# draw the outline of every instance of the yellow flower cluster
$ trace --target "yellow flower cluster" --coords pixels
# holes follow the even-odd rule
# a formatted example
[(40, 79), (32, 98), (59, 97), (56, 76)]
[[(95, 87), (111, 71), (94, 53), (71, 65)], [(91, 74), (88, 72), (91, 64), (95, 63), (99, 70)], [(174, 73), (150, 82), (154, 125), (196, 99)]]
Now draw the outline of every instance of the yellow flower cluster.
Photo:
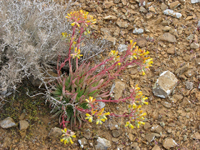
[(95, 103), (94, 105), (96, 99), (92, 98), (94, 97), (89, 97), (89, 99), (85, 99), (88, 104), (89, 107), (92, 107), (91, 114), (87, 113), (86, 114), (86, 118), (84, 119), (88, 119), (89, 122), (92, 122), (93, 120), (93, 116), (96, 116), (97, 117), (96, 122), (96, 124), (102, 124), (103, 121), (104, 123), (107, 119), (106, 115), (107, 116), (110, 115), (110, 112), (105, 112), (104, 114), (104, 108), (103, 108), (98, 111), (98, 107), (95, 107)]
[(63, 135), (62, 134), (63, 138), (59, 140), (65, 144), (71, 143), (71, 144), (75, 143), (72, 141), (72, 138), (76, 138), (76, 137), (75, 133), (70, 131), (65, 128), (64, 129), (63, 131), (62, 129)]
[[(145, 104), (148, 105), (148, 102), (144, 101), (148, 98), (144, 96), (143, 95), (142, 91), (140, 91), (140, 89), (137, 84), (133, 89), (134, 89), (136, 94), (135, 99), (136, 101), (129, 105), (128, 108), (129, 113), (134, 112), (134, 116), (129, 117), (130, 121), (126, 122), (125, 128), (126, 126), (127, 128), (127, 126), (131, 128), (132, 129), (136, 126), (138, 129), (140, 125), (144, 125), (145, 123), (144, 121), (143, 123), (144, 117), (144, 116), (148, 115), (145, 113), (144, 114), (142, 110), (139, 109), (143, 106), (141, 105)], [(130, 123), (133, 122), (134, 122), (134, 125)]]
[(81, 25), (83, 24), (87, 27), (89, 25), (94, 24), (96, 23), (96, 19), (92, 18), (94, 17), (90, 15), (88, 15), (88, 12), (81, 10), (79, 11), (74, 11), (67, 14), (66, 18), (70, 20), (68, 21), (72, 21), (71, 26), (77, 25), (77, 27), (80, 27), (80, 23)]
[[(113, 57), (114, 62), (120, 61), (120, 56), (118, 55), (118, 51), (112, 50), (111, 51), (109, 54), (109, 56)], [(118, 63), (118, 65), (121, 65), (121, 63)]]
[[(148, 99), (147, 97), (143, 96), (143, 94), (139, 87), (138, 88), (138, 84), (137, 83), (135, 87), (132, 86), (133, 90), (134, 89), (136, 93), (135, 99), (137, 104), (138, 103), (142, 105), (144, 104), (148, 105), (148, 102), (144, 101)], [(137, 101), (138, 100), (140, 101)]]
[[(142, 60), (143, 62), (144, 68), (150, 68), (148, 67), (152, 66), (153, 60), (152, 58), (146, 56), (149, 54), (149, 51), (147, 51), (140, 49), (138, 46), (134, 46), (136, 45), (136, 41), (134, 44), (132, 40), (130, 40), (130, 44), (129, 46), (131, 53), (130, 60), (137, 59)], [(142, 69), (142, 74), (145, 75), (145, 71), (146, 70)]]
[(71, 55), (73, 59), (77, 57), (79, 60), (81, 56), (82, 56), (84, 55), (80, 54), (80, 49), (77, 50), (77, 47), (76, 47), (73, 54), (71, 54)]

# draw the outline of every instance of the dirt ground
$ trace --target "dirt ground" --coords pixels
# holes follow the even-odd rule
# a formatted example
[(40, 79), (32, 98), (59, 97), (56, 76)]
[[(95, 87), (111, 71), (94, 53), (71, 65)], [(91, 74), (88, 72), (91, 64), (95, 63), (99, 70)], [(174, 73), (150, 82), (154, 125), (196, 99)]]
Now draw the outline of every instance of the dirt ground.
[[(144, 108), (147, 113), (146, 124), (138, 129), (132, 129), (124, 128), (125, 122), (123, 118), (109, 118), (107, 122), (99, 126), (93, 124), (85, 123), (81, 129), (75, 131), (77, 136), (74, 145), (65, 145), (60, 142), (58, 138), (48, 137), (50, 130), (54, 127), (59, 127), (58, 118), (51, 119), (48, 106), (42, 103), (42, 98), (39, 97), (31, 99), (23, 94), (23, 88), (18, 90), (21, 94), (14, 100), (13, 105), (7, 104), (8, 109), (1, 112), (0, 121), (8, 116), (13, 118), (15, 122), (18, 122), (21, 115), (25, 113), (25, 118), (29, 123), (29, 127), (25, 133), (21, 133), (18, 126), (10, 129), (4, 129), (0, 128), (0, 149), (26, 150), (31, 149), (36, 150), (51, 149), (49, 150), (73, 149), (75, 150), (82, 149), (77, 140), (85, 140), (84, 149), (90, 150), (95, 149), (98, 137), (104, 138), (111, 142), (111, 147), (107, 149), (119, 150), (122, 149), (128, 150), (132, 149), (137, 150), (160, 150), (164, 149), (183, 150), (200, 150), (200, 95), (199, 86), (200, 76), (199, 72), (200, 58), (200, 3), (191, 4), (191, 0), (170, 0), (146, 1), (145, 6), (139, 6), (139, 1), (131, 0), (111, 0), (107, 1), (93, 0), (80, 0), (74, 4), (74, 9), (82, 9), (87, 11), (97, 19), (97, 24), (92, 27), (94, 36), (105, 38), (113, 43), (113, 49), (117, 50), (120, 44), (128, 44), (129, 40), (133, 39), (141, 48), (149, 51), (154, 62), (146, 76), (142, 76), (132, 68), (127, 69), (120, 77), (126, 85), (127, 88), (138, 83), (144, 93), (148, 98), (149, 105)], [(152, 88), (161, 73), (168, 70), (175, 74), (178, 80), (178, 84), (169, 97), (164, 99), (154, 96)], [(123, 113), (125, 104), (110, 104), (105, 108)], [(179, 18), (173, 16), (167, 15), (162, 12), (168, 8), (183, 15)], [(134, 29), (141, 29), (139, 33)]]

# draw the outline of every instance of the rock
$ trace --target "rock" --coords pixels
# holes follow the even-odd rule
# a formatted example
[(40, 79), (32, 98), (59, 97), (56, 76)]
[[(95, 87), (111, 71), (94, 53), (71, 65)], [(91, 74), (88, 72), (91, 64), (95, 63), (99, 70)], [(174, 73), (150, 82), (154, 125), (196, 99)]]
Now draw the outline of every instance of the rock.
[(173, 107), (172, 106), (172, 104), (166, 101), (161, 101), (161, 103), (164, 107), (169, 108)]
[(116, 100), (120, 98), (121, 96), (122, 98), (122, 93), (126, 86), (127, 85), (123, 82), (119, 80), (116, 80), (115, 83), (114, 93), (114, 97)]
[(183, 141), (187, 141), (187, 135), (183, 135)]
[(105, 1), (103, 4), (105, 8), (109, 8), (113, 6), (115, 4), (113, 2)]
[(189, 66), (189, 63), (188, 63), (184, 65), (183, 66), (178, 68), (175, 72), (176, 75), (179, 76), (181, 75), (188, 70)]
[(183, 96), (181, 95), (173, 95), (172, 100), (173, 103), (176, 103), (178, 100), (180, 102), (183, 98)]
[(155, 24), (160, 24), (162, 22), (163, 18), (158, 18), (155, 22)]
[(102, 28), (100, 29), (101, 31), (102, 32), (104, 33), (104, 35), (109, 36), (110, 36), (110, 32), (109, 28)]
[(17, 126), (17, 125), (11, 117), (7, 117), (7, 118), (3, 120), (0, 122), (0, 126), (5, 129)]
[(139, 38), (137, 41), (137, 45), (142, 48), (146, 46), (147, 40), (144, 38)]
[(192, 69), (188, 70), (186, 73), (185, 71), (185, 76), (189, 78), (193, 76), (195, 73), (196, 72)]
[(160, 40), (169, 42), (174, 43), (178, 42), (177, 41), (175, 36), (169, 33), (164, 33), (163, 35), (159, 37)]
[(95, 146), (96, 150), (105, 150), (111, 147), (111, 142), (104, 138), (102, 138), (98, 137), (97, 141), (97, 145)]
[(103, 11), (101, 7), (99, 5), (96, 9), (99, 14), (101, 14)]
[(176, 86), (178, 82), (177, 78), (175, 76), (172, 72), (168, 71), (164, 71), (157, 80), (153, 88), (153, 91), (154, 95), (162, 98), (166, 98), (168, 95), (169, 97), (169, 95)]
[(140, 150), (139, 146), (137, 142), (133, 142), (135, 143), (131, 144), (131, 148), (134, 150)]
[(147, 13), (146, 16), (147, 19), (151, 19), (153, 17), (153, 13), (149, 12), (151, 13)]
[(29, 123), (25, 120), (20, 120), (19, 123), (20, 130), (25, 130), (29, 127)]
[(116, 26), (114, 33), (112, 34), (116, 37), (119, 36), (120, 32), (120, 29), (117, 27)]
[(194, 34), (190, 34), (186, 39), (191, 42), (192, 42), (193, 38), (194, 38)]
[(154, 150), (161, 150), (159, 146), (157, 145), (156, 145), (151, 149)]
[(200, 140), (200, 134), (197, 132), (193, 134), (192, 137), (192, 138), (196, 140)]
[(189, 16), (184, 20), (188, 21), (186, 20), (192, 20), (193, 18), (193, 16)]
[(134, 135), (132, 133), (128, 133), (128, 137), (130, 141), (134, 141)]
[(120, 44), (118, 47), (118, 51), (121, 52), (122, 52), (127, 50), (128, 46), (124, 44)]
[(191, 50), (192, 49), (199, 49), (199, 44), (194, 42), (190, 45)]
[(62, 134), (62, 129), (58, 128), (59, 127), (55, 127), (51, 129), (48, 135), (51, 139), (60, 137), (61, 135), (62, 137), (63, 132)]
[(87, 139), (91, 139), (92, 135), (92, 131), (91, 133), (90, 129), (87, 129), (84, 131), (84, 135), (83, 136)]
[(193, 89), (193, 82), (186, 81), (186, 85), (185, 83), (187, 89), (189, 90)]
[(120, 129), (116, 129), (118, 130), (112, 130), (112, 136), (116, 138), (120, 136), (122, 134), (122, 130)]
[(197, 27), (200, 27), (200, 21), (198, 21)]
[(161, 24), (164, 26), (168, 26), (170, 23), (170, 21), (168, 20), (163, 20)]
[(178, 145), (172, 138), (166, 138), (163, 143), (163, 147), (167, 149), (169, 149)]
[(162, 30), (166, 32), (170, 31), (171, 29), (171, 27), (167, 26), (165, 26)]
[(139, 11), (143, 13), (147, 13), (147, 11), (142, 5), (139, 10)]
[(19, 120), (23, 120), (25, 118), (26, 114), (24, 113), (23, 113), (19, 116)]
[(40, 79), (36, 78), (33, 78), (35, 77), (31, 75), (29, 78), (28, 78), (31, 83), (34, 87), (39, 87), (41, 85), (42, 81)]
[(84, 145), (87, 145), (87, 140), (84, 138), (80, 139), (78, 141), (79, 145), (80, 143), (81, 148), (84, 148)]
[(185, 0), (179, 0), (181, 3), (185, 5)]
[(145, 137), (146, 139), (149, 143), (153, 141), (154, 141), (155, 137), (155, 134), (153, 133), (148, 133), (148, 135), (147, 133)]
[(149, 9), (150, 12), (156, 13), (156, 11), (154, 7), (152, 6), (150, 6)]
[(119, 27), (126, 28), (127, 28), (129, 24), (127, 23), (129, 22), (123, 21), (118, 20), (116, 23)]
[(161, 134), (159, 133), (162, 133), (162, 127), (159, 125), (154, 125), (151, 129), (151, 131)]
[(175, 1), (175, 2), (170, 3), (170, 9), (174, 9), (181, 5), (179, 1)]
[(108, 15), (110, 16), (105, 16), (104, 19), (107, 20), (117, 20), (117, 17), (112, 15)]
[(172, 55), (175, 54), (175, 48), (173, 47), (171, 47), (167, 49), (167, 53)]
[(114, 0), (115, 5), (116, 4), (120, 2), (122, 0)]
[(126, 0), (121, 0), (123, 5), (126, 5), (127, 4)]
[(174, 11), (170, 9), (167, 9), (162, 12), (166, 15), (172, 16), (177, 18), (181, 18), (182, 16), (182, 14), (180, 13), (174, 12)]
[(119, 128), (117, 127), (119, 127), (117, 122), (114, 120), (110, 120), (109, 122), (109, 126), (110, 130), (114, 130)]
[(134, 34), (141, 34), (145, 31), (141, 28), (137, 29), (136, 27), (133, 31)]
[(144, 129), (147, 130), (151, 127), (150, 123), (146, 122), (144, 126)]
[(161, 10), (163, 10), (163, 11), (167, 9), (169, 7), (164, 3), (162, 3), (161, 6)]
[(196, 58), (196, 65), (198, 65), (199, 67), (200, 63), (200, 58)]
[(200, 3), (200, 0), (191, 0), (192, 5), (193, 4), (198, 3)]
[(26, 130), (20, 130), (20, 132), (19, 132), (22, 139), (24, 139), (26, 136)]
[(112, 42), (113, 45), (117, 44), (116, 43), (116, 38), (111, 36), (106, 36), (103, 38), (111, 42)]
[[(2, 147), (5, 148), (10, 147), (12, 143), (12, 139), (8, 137), (5, 137), (3, 141)], [(1, 147), (1, 146), (0, 145), (0, 147)]]

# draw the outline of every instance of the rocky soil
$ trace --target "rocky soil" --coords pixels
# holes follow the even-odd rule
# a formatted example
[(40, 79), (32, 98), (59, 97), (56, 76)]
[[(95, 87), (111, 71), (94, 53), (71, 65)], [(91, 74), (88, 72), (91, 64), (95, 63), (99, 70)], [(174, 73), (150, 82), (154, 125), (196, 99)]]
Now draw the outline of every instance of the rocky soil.
[[(21, 114), (15, 119), (8, 118), (0, 122), (0, 149), (46, 149), (92, 149), (109, 149), (118, 150), (122, 149), (147, 150), (177, 149), (182, 150), (200, 150), (200, 144), (200, 72), (200, 11), (200, 0), (184, 0), (174, 1), (170, 0), (166, 1), (162, 0), (155, 1), (119, 0), (99, 1), (101, 0), (80, 0), (75, 3), (74, 9), (83, 9), (94, 15), (97, 20), (97, 24), (92, 27), (94, 36), (104, 38), (111, 42), (114, 48), (123, 53), (130, 39), (137, 41), (137, 45), (141, 48), (149, 51), (154, 63), (150, 69), (146, 76), (141, 76), (134, 67), (130, 67), (122, 74), (121, 78), (115, 81), (114, 97), (119, 97), (126, 93), (128, 88), (132, 85), (139, 84), (144, 94), (148, 97), (149, 104), (144, 109), (147, 113), (146, 124), (138, 129), (132, 129), (124, 128), (125, 120), (122, 118), (110, 118), (107, 122), (100, 126), (96, 126), (93, 124), (85, 123), (81, 130), (76, 129), (77, 138), (74, 145), (70, 146), (66, 146), (59, 142), (58, 137), (60, 133), (59, 125), (55, 123), (49, 125), (49, 122), (56, 122), (48, 117), (51, 115), (38, 115), (38, 119), (43, 121), (42, 125), (37, 121), (31, 125), (24, 116), (20, 120)], [(105, 108), (123, 113), (126, 104), (111, 104)], [(29, 127), (32, 126), (32, 131)], [(24, 130), (25, 134), (21, 133)]]

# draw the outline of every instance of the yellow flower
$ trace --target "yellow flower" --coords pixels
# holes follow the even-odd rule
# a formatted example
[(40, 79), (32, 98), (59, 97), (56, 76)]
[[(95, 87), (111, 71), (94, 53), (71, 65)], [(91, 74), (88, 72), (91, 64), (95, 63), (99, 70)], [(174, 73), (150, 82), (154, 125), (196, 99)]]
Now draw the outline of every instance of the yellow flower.
[(66, 139), (65, 141), (64, 139), (64, 143), (65, 145), (70, 142)]
[(67, 33), (66, 32), (62, 32), (63, 39), (64, 38), (68, 37), (67, 36)]
[(132, 130), (134, 127), (130, 122), (129, 120), (128, 123), (127, 121), (125, 127), (127, 127), (127, 126), (131, 128)]
[(73, 144), (74, 143), (71, 138), (69, 139), (71, 144)]
[(93, 120), (93, 118), (90, 114), (86, 113), (86, 116), (88, 116), (84, 119), (88, 119), (89, 122), (92, 122)]
[(146, 116), (148, 114), (146, 112), (141, 115), (142, 116)]
[(102, 124), (102, 121), (99, 119), (98, 118), (96, 122), (97, 126), (98, 124)]
[(74, 54), (71, 54), (71, 55), (73, 59), (74, 59), (76, 56), (79, 60), (81, 56), (82, 56), (84, 55), (80, 54), (80, 49), (77, 50), (77, 46), (74, 51)]
[(145, 75), (145, 73), (143, 69), (142, 71), (142, 75)]
[(75, 24), (75, 22), (71, 23), (71, 26), (74, 26)]
[(76, 135), (75, 134), (70, 137), (76, 138)]
[(87, 101), (85, 102), (91, 103), (95, 102), (96, 98), (95, 100), (94, 98), (90, 96), (89, 99), (84, 99)]
[(106, 112), (106, 113), (103, 114), (105, 115), (110, 115), (110, 112)]
[(101, 121), (105, 122), (107, 118), (106, 119), (102, 118)]
[(60, 131), (64, 132), (62, 133), (67, 133), (67, 128), (63, 128), (65, 129)]
[(60, 142), (63, 142), (64, 140), (64, 138), (60, 139)]

